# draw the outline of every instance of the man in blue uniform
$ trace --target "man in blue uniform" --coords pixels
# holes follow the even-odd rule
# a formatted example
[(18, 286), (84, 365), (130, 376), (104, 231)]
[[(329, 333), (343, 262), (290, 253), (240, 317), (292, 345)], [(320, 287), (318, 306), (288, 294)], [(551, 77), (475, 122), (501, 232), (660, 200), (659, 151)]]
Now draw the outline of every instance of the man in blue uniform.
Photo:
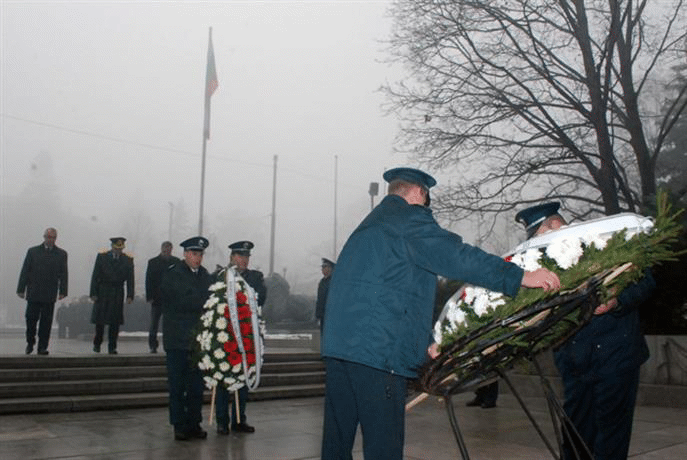
[(462, 242), (461, 237), (438, 226), (429, 208), (429, 189), (437, 183), (430, 175), (414, 168), (395, 168), (384, 173), (383, 177), (389, 183), (388, 194), (368, 215), (351, 235), (340, 253), (328, 294), (323, 335), (323, 354), (327, 369), (322, 459), (350, 459), (357, 426), (361, 425), (364, 438), (363, 448), (365, 459), (401, 459), (403, 455), (406, 379), (417, 377), (416, 371), (426, 360), (431, 341), (432, 321), (437, 275), (478, 285), (514, 296), (521, 286), (558, 289), (561, 283), (555, 274), (545, 269), (526, 273), (516, 265)]
[(160, 254), (153, 258), (149, 259), (146, 271), (145, 287), (146, 293), (146, 300), (151, 303), (151, 319), (149, 329), (149, 349), (151, 353), (157, 353), (157, 349), (159, 344), (157, 337), (162, 310), (162, 296), (160, 290), (160, 286), (163, 274), (172, 266), (180, 262), (178, 258), (172, 255), (173, 244), (169, 241), (166, 241), (161, 244)]
[(38, 339), (37, 354), (42, 355), (48, 355), (48, 347), (56, 298), (62, 299), (66, 297), (68, 280), (67, 252), (56, 246), (57, 232), (55, 228), (47, 228), (44, 233), (44, 240), (43, 244), (30, 248), (27, 252), (20, 274), (17, 289), (17, 293), (20, 298), (27, 300), (26, 317), (26, 354), (30, 354), (33, 350), (36, 339), (36, 335), (38, 331)]
[[(218, 385), (216, 396), (216, 415), (218, 427), (217, 432), (221, 435), (229, 435), (229, 404), (235, 405), (231, 415), (231, 431), (238, 433), (253, 433), (256, 429), (247, 423), (247, 417), (245, 411), (248, 394), (248, 387), (244, 386), (238, 390), (238, 409), (224, 386)], [(235, 266), (238, 272), (245, 281), (257, 294), (259, 308), (264, 305), (267, 291), (264, 281), (263, 273), (257, 270), (248, 269), (250, 258), (250, 252), (254, 245), (251, 241), (239, 241), (227, 246), (231, 249), (229, 266)]]
[(163, 275), (160, 290), (162, 295), (163, 321), (163, 345), (166, 355), (168, 378), (170, 422), (174, 427), (175, 440), (205, 439), (208, 433), (201, 428), (204, 383), (202, 373), (192, 355), (195, 329), (203, 312), (203, 307), (209, 295), (209, 289), (212, 279), (207, 270), (201, 265), (204, 251), (209, 245), (207, 238), (197, 236), (186, 240), (180, 244), (184, 249), (183, 260), (173, 266)]
[[(558, 348), (554, 354), (555, 363), (562, 377), (564, 388), (564, 410), (580, 436), (584, 446), (580, 445), (576, 436), (564, 432), (564, 459), (588, 459), (587, 447), (595, 460), (625, 460), (628, 454), (641, 364), (649, 358), (649, 351), (641, 330), (638, 307), (649, 298), (655, 287), (655, 280), (648, 269), (641, 280), (628, 286), (616, 297), (597, 307), (590, 322)], [(516, 216), (516, 220), (524, 225), (529, 238), (557, 230), (567, 223), (558, 212), (561, 203), (552, 202), (539, 205), (520, 211)]]

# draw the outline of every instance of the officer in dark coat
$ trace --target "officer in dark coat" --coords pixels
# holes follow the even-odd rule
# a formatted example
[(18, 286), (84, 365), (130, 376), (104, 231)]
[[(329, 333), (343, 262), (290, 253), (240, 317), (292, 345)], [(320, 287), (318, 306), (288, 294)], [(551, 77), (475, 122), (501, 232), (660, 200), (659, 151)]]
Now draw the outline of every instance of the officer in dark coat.
[(117, 355), (117, 342), (119, 330), (124, 321), (123, 315), (124, 287), (126, 285), (126, 303), (132, 303), (134, 294), (134, 263), (133, 258), (123, 252), (126, 239), (122, 237), (112, 237), (111, 242), (111, 250), (97, 255), (92, 275), (90, 287), (90, 298), (94, 303), (91, 318), (91, 323), (95, 324), (95, 334), (93, 344), (93, 351), (99, 353), (103, 339), (105, 325), (108, 325), (108, 353)]
[[(265, 300), (267, 291), (264, 281), (264, 277), (262, 272), (255, 270), (248, 269), (250, 257), (250, 252), (254, 245), (251, 241), (238, 241), (228, 246), (231, 250), (229, 266), (235, 266), (238, 272), (250, 287), (256, 292), (258, 299), (258, 306), (263, 307)], [(229, 420), (228, 407), (230, 403), (234, 403), (226, 388), (221, 385), (217, 387), (216, 400), (216, 415), (218, 426), (217, 430), (218, 434), (225, 435), (229, 434)], [(236, 432), (253, 433), (256, 429), (247, 423), (247, 418), (245, 409), (248, 396), (248, 389), (246, 385), (238, 390), (239, 405), (238, 410), (240, 416), (237, 421), (236, 407), (232, 410), (231, 421), (231, 431)]]
[[(554, 352), (555, 363), (563, 380), (565, 401), (564, 410), (586, 446), (580, 445), (577, 437), (564, 430), (563, 459), (587, 459), (586, 448), (590, 451), (593, 459), (616, 460), (626, 460), (628, 453), (641, 364), (649, 358), (649, 351), (641, 329), (638, 307), (649, 298), (656, 285), (652, 273), (648, 269), (641, 280), (628, 286), (614, 298), (596, 308), (591, 321), (570, 338)], [(516, 220), (525, 226), (528, 238), (555, 231), (567, 223), (558, 212), (560, 203), (554, 202), (539, 205), (520, 211), (516, 216)]]
[(174, 427), (175, 440), (205, 439), (208, 433), (201, 428), (204, 383), (202, 373), (192, 355), (194, 336), (194, 331), (203, 312), (203, 307), (209, 295), (209, 287), (213, 279), (202, 264), (203, 255), (209, 244), (206, 238), (199, 236), (182, 241), (181, 245), (184, 249), (183, 260), (169, 268), (163, 275), (160, 287), (162, 298), (163, 347), (165, 351), (168, 376), (170, 422)]
[(319, 281), (318, 285), (316, 302), (315, 315), (320, 324), (320, 331), (322, 331), (324, 319), (325, 307), (330, 282), (332, 273), (335, 267), (335, 263), (329, 259), (325, 258), (322, 258), (321, 270), (324, 277)]
[(55, 245), (57, 231), (53, 228), (47, 228), (44, 233), (44, 243), (28, 249), (20, 274), (17, 289), (18, 297), (27, 299), (26, 318), (26, 354), (30, 354), (33, 350), (36, 339), (36, 329), (38, 323), (38, 354), (45, 355), (49, 353), (47, 349), (50, 335), (56, 298), (62, 299), (67, 296), (68, 270), (67, 265), (67, 252)]
[(159, 255), (149, 260), (147, 265), (145, 286), (146, 292), (146, 300), (151, 303), (151, 315), (149, 331), (149, 349), (151, 353), (156, 353), (159, 344), (157, 337), (159, 324), (162, 313), (162, 296), (160, 290), (160, 286), (163, 274), (172, 266), (180, 262), (180, 259), (172, 255), (172, 250), (173, 246), (171, 242), (166, 241), (161, 244), (161, 250)]
[(436, 350), (431, 345), (437, 274), (515, 296), (521, 286), (557, 289), (560, 285), (559, 277), (546, 269), (526, 273), (516, 265), (464, 243), (459, 235), (441, 228), (432, 216), (429, 189), (437, 183), (428, 173), (412, 168), (395, 168), (384, 173), (383, 177), (389, 183), (388, 194), (367, 216), (350, 236), (339, 255), (327, 298), (322, 350), (326, 365), (325, 413), (323, 428), (322, 455), (323, 460), (350, 458), (357, 427), (362, 427), (364, 458), (400, 460), (403, 455), (406, 378), (416, 378), (418, 369)]

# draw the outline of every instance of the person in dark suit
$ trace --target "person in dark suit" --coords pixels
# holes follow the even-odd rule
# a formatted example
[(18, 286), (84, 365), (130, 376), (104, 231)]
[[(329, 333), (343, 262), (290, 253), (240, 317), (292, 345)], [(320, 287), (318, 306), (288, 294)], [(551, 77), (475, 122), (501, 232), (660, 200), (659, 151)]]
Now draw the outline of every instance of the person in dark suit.
[(194, 342), (194, 331), (203, 312), (203, 307), (209, 295), (209, 288), (212, 282), (212, 277), (202, 265), (203, 255), (209, 244), (206, 238), (198, 236), (183, 241), (180, 245), (184, 248), (183, 260), (173, 266), (163, 274), (160, 289), (162, 300), (163, 345), (166, 355), (168, 378), (170, 423), (174, 426), (174, 436), (176, 440), (184, 441), (194, 439), (205, 439), (208, 433), (201, 428), (204, 382), (202, 373), (193, 358)]
[(437, 346), (432, 344), (432, 323), (438, 275), (488, 288), (514, 297), (522, 286), (558, 289), (561, 282), (553, 272), (543, 269), (528, 273), (516, 265), (464, 243), (459, 235), (441, 228), (434, 219), (430, 208), (430, 189), (437, 181), (424, 171), (404, 167), (387, 170), (382, 177), (389, 183), (388, 194), (365, 218), (349, 237), (340, 254), (330, 284), (325, 313), (322, 354), (326, 364), (326, 380), (322, 451), (322, 460), (350, 458), (358, 424), (363, 434), (364, 458), (381, 460), (400, 460), (403, 455), (406, 389), (406, 379), (415, 378), (421, 365), (438, 354)]
[(320, 331), (322, 331), (324, 319), (325, 307), (330, 282), (332, 273), (335, 267), (335, 263), (327, 258), (322, 258), (321, 270), (322, 272), (323, 278), (319, 281), (318, 286), (316, 302), (315, 315), (320, 324)]
[[(656, 285), (650, 270), (646, 270), (642, 279), (628, 286), (614, 297), (595, 308), (592, 320), (554, 351), (554, 360), (563, 381), (564, 391), (564, 411), (580, 437), (573, 435), (569, 429), (563, 431), (563, 459), (586, 459), (625, 460), (628, 454), (641, 364), (649, 358), (649, 350), (641, 329), (638, 307), (650, 297)], [(561, 203), (549, 202), (520, 211), (515, 219), (526, 227), (527, 239), (557, 230), (567, 223), (558, 212)], [(593, 456), (587, 456), (586, 447)]]
[[(234, 407), (231, 414), (231, 432), (253, 433), (256, 429), (247, 423), (247, 418), (245, 409), (248, 396), (248, 387), (244, 386), (238, 390), (238, 418), (235, 403), (224, 386), (218, 385), (216, 396), (216, 416), (218, 426), (217, 430), (218, 434), (225, 435), (229, 434), (229, 407), (231, 403)], [(255, 245), (249, 241), (238, 241), (228, 246), (231, 250), (229, 266), (235, 266), (237, 271), (250, 287), (256, 292), (258, 300), (258, 306), (263, 307), (267, 291), (264, 281), (263, 273), (259, 271), (248, 269), (251, 251)]]
[(126, 303), (132, 303), (134, 294), (134, 259), (123, 252), (126, 239), (122, 237), (112, 237), (111, 242), (111, 250), (97, 255), (92, 274), (90, 288), (90, 299), (94, 302), (91, 317), (91, 323), (95, 325), (95, 334), (93, 342), (93, 351), (99, 354), (103, 340), (105, 324), (108, 326), (108, 354), (117, 354), (117, 341), (120, 327), (124, 321), (123, 313), (124, 291), (126, 285)]
[(38, 342), (37, 353), (41, 355), (48, 355), (48, 347), (56, 298), (62, 299), (67, 296), (68, 288), (68, 281), (67, 252), (56, 246), (57, 232), (55, 228), (47, 228), (44, 233), (44, 240), (43, 244), (30, 248), (27, 252), (20, 274), (17, 289), (17, 293), (20, 298), (28, 300), (25, 316), (26, 322), (26, 335), (27, 345), (24, 353), (29, 354), (33, 351), (36, 340), (36, 335), (38, 331)]
[(146, 300), (151, 303), (151, 314), (148, 343), (150, 353), (157, 353), (157, 349), (159, 345), (157, 337), (160, 320), (162, 313), (162, 296), (160, 290), (160, 286), (163, 274), (173, 265), (177, 264), (181, 260), (172, 255), (173, 246), (170, 241), (166, 241), (161, 244), (161, 250), (159, 255), (149, 260), (147, 265), (145, 286), (146, 292)]

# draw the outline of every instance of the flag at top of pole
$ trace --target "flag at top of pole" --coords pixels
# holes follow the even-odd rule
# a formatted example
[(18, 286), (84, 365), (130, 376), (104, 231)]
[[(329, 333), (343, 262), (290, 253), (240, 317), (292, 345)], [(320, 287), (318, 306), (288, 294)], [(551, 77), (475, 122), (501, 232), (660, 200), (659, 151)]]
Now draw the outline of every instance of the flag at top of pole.
[(209, 33), (209, 40), (207, 60), (206, 80), (205, 91), (205, 101), (204, 124), (204, 133), (205, 139), (210, 139), (210, 99), (211, 97), (218, 87), (218, 82), (215, 63), (214, 52), (212, 42), (212, 29), (210, 26)]

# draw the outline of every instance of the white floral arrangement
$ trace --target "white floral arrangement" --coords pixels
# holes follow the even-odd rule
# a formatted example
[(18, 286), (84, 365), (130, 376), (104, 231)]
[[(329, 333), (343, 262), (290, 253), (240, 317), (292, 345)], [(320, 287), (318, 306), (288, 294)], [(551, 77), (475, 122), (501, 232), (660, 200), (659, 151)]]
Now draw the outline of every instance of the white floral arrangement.
[[(644, 269), (663, 260), (670, 260), (675, 254), (668, 248), (680, 230), (673, 217), (659, 216), (656, 226), (653, 219), (630, 213), (624, 213), (587, 222), (569, 225), (540, 237), (532, 238), (517, 247), (504, 258), (529, 272), (543, 267), (556, 271), (561, 279), (562, 290), (573, 289), (592, 276), (604, 270), (613, 268), (629, 262), (634, 267), (614, 282), (620, 288), (641, 277)], [(496, 319), (504, 319), (530, 305), (551, 295), (536, 289), (522, 289), (516, 298), (512, 299), (502, 294), (479, 287), (466, 285), (449, 299), (434, 327), (434, 340), (443, 347), (469, 332)], [(669, 207), (663, 210), (669, 212)]]
[(264, 351), (263, 341), (264, 329), (256, 293), (232, 266), (218, 273), (218, 281), (211, 285), (209, 289), (212, 293), (204, 305), (204, 311), (200, 319), (200, 331), (196, 337), (200, 352), (198, 366), (205, 374), (204, 379), (207, 387), (212, 388), (222, 384), (230, 392), (246, 386), (251, 390), (255, 389), (259, 384)]

